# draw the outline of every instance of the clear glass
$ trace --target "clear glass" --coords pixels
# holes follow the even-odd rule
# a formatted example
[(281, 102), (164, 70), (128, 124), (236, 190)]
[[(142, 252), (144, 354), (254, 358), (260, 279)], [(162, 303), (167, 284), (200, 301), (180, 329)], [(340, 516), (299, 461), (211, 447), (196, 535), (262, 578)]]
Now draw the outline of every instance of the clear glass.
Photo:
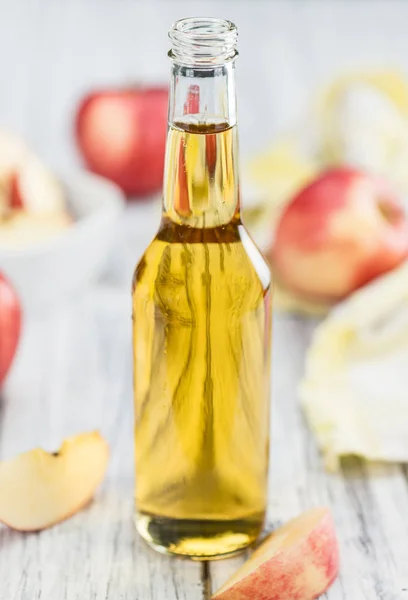
[(254, 541), (261, 531), (265, 515), (269, 448), (269, 417), (271, 284), (269, 268), (240, 221), (240, 209), (234, 68), (236, 52), (236, 29), (230, 22), (210, 19), (187, 19), (173, 25), (170, 34), (173, 44), (171, 90), (163, 201), (163, 214), (159, 231), (136, 268), (133, 287), (136, 491), (136, 526), (142, 537), (158, 550), (199, 559), (213, 558), (231, 555)]

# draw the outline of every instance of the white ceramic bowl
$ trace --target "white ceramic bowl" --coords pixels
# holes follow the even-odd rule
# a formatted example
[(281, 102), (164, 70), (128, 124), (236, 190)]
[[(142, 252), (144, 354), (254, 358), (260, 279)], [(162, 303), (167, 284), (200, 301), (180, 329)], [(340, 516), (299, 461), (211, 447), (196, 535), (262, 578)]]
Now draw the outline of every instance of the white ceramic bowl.
[(29, 312), (47, 309), (75, 295), (101, 274), (114, 241), (118, 219), (124, 208), (125, 203), (123, 195), (118, 187), (105, 179), (83, 171), (79, 171), (60, 177), (66, 192), (68, 208), (75, 220), (74, 224), (51, 239), (17, 250), (0, 250), (0, 270), (13, 284), (19, 296), (24, 310)]

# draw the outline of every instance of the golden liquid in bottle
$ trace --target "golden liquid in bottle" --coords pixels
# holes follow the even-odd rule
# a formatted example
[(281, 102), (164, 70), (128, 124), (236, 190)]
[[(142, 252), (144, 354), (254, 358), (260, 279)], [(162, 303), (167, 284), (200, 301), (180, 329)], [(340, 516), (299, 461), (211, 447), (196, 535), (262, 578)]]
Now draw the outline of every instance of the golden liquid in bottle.
[(266, 506), (269, 424), (270, 279), (268, 267), (240, 222), (235, 147), (236, 130), (223, 124), (195, 125), (189, 123), (170, 128), (168, 136), (165, 193), (165, 211), (160, 230), (136, 269), (133, 288), (136, 479), (136, 523), (139, 533), (156, 549), (200, 559), (230, 555), (254, 541), (262, 528)]

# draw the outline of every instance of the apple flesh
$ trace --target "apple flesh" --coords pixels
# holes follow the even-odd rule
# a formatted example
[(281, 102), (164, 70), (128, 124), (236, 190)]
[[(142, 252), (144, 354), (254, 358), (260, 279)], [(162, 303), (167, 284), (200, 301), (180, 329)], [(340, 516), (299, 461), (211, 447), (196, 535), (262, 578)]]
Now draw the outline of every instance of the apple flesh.
[(16, 293), (10, 283), (0, 274), (0, 387), (8, 372), (14, 357), (17, 347), (20, 335), (21, 325), (21, 311), (19, 301)]
[(333, 582), (338, 573), (339, 559), (338, 545), (333, 520), (327, 508), (317, 508), (306, 512), (269, 535), (248, 560), (212, 598), (218, 600), (313, 600), (323, 594)]
[(34, 155), (21, 138), (10, 133), (0, 132), (0, 217), (10, 218), (10, 212), (19, 211), (26, 211), (27, 213), (46, 214), (62, 212), (66, 211), (64, 193), (61, 185), (51, 171)]
[(0, 218), (7, 216), (10, 210), (10, 197), (12, 193), (13, 175), (27, 155), (28, 150), (23, 140), (19, 137), (8, 132), (1, 131), (0, 134)]
[(0, 224), (0, 252), (4, 251), (25, 249), (35, 244), (39, 243), (57, 236), (69, 227), (72, 223), (72, 219), (69, 214), (65, 212), (45, 213), (29, 213), (23, 210), (14, 212), (12, 217), (8, 219), (2, 227)]
[(65, 202), (65, 196), (61, 184), (52, 173), (38, 158), (33, 155), (29, 155), (21, 166), (19, 170), (13, 173), (11, 181), (11, 208), (24, 210), (28, 213), (33, 214), (59, 214), (66, 213)]
[(370, 281), (396, 267), (408, 256), (408, 222), (397, 195), (380, 179), (355, 169), (347, 168), (335, 168), (326, 172), (300, 191), (283, 211), (276, 230), (270, 256), (272, 265), (278, 278), (288, 290), (305, 299), (332, 303), (339, 300)]
[(57, 453), (50, 453), (38, 448), (20, 455), (9, 461), (0, 462), (0, 521), (16, 530), (29, 532), (45, 529), (70, 517), (82, 508), (90, 501), (103, 478), (107, 467), (109, 452), (108, 445), (99, 433), (93, 432), (75, 436), (66, 440)]
[(90, 170), (111, 180), (120, 186), (128, 197), (149, 195), (160, 190), (162, 186), (167, 125), (168, 93), (167, 88), (152, 88), (136, 87), (127, 89), (95, 91), (84, 98), (79, 107), (76, 118), (76, 137), (78, 146), (85, 163)]

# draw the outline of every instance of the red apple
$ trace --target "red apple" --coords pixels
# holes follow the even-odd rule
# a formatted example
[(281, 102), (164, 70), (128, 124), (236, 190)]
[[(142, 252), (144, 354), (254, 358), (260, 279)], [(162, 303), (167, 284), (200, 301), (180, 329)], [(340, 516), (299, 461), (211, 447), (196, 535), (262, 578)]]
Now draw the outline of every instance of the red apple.
[(7, 280), (0, 274), (0, 386), (4, 380), (12, 362), (17, 346), (19, 338), (21, 325), (21, 314), (19, 302), (16, 293)]
[(328, 170), (300, 191), (284, 210), (277, 227), (270, 257), (277, 276), (285, 286), (296, 294), (307, 299), (334, 302), (344, 297), (365, 284), (399, 265), (408, 255), (408, 221), (396, 194), (384, 181), (377, 177), (355, 169), (345, 167)]
[(332, 517), (328, 509), (319, 508), (308, 511), (274, 532), (259, 546), (249, 559), (212, 598), (216, 600), (313, 600), (323, 594), (333, 582), (338, 573), (339, 561), (338, 545)]
[(77, 142), (87, 167), (94, 172), (110, 179), (119, 185), (128, 197), (147, 195), (160, 190), (162, 186), (167, 124), (168, 90), (162, 87), (154, 88), (135, 87), (127, 89), (107, 90), (96, 91), (86, 96), (81, 103), (76, 118), (76, 132)]

